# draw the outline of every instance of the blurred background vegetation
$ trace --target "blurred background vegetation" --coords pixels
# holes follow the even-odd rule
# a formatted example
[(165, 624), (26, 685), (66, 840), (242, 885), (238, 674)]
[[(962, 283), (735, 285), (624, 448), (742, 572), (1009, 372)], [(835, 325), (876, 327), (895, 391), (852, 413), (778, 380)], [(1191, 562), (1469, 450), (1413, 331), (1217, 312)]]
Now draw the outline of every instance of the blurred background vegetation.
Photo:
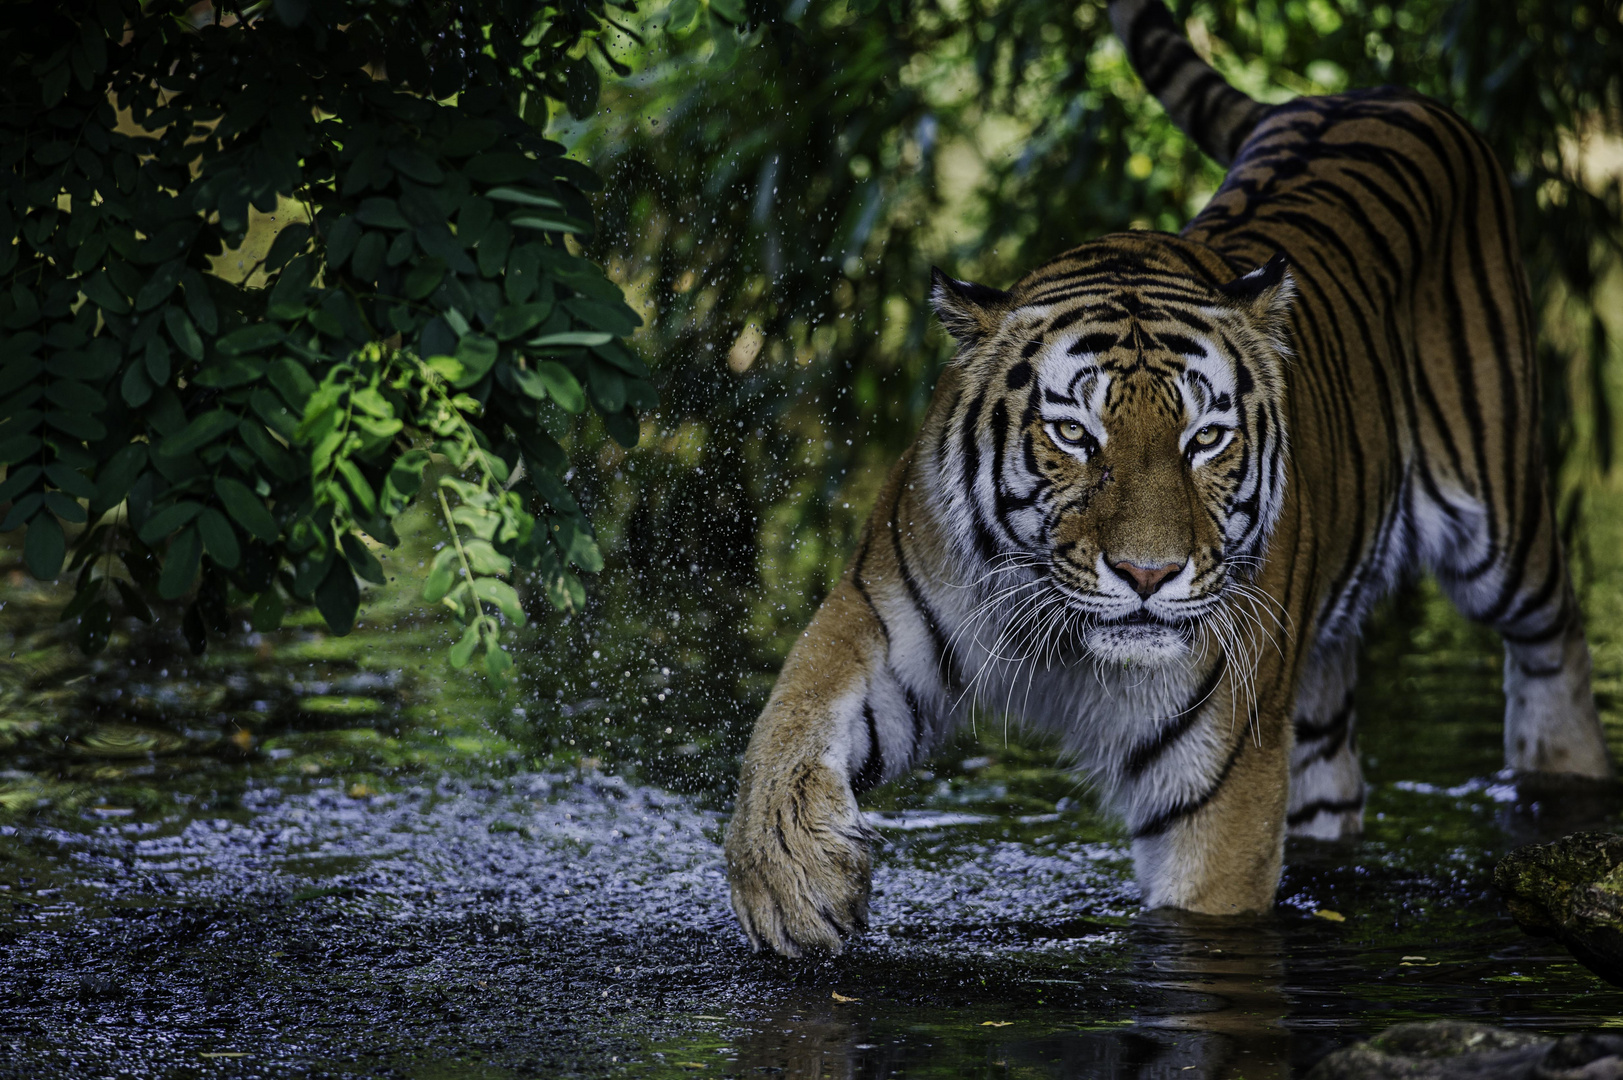
[[(452, 735), (482, 768), (587, 758), (680, 788), (723, 792), (780, 660), (842, 568), (888, 465), (912, 437), (949, 348), (925, 305), (929, 266), (999, 287), (1067, 247), (1119, 228), (1179, 229), (1222, 179), (1144, 92), (1110, 33), (1103, 0), (1066, 4), (1008, 0), (657, 0), (630, 16), (607, 50), (632, 73), (602, 72), (601, 98), (591, 116), (546, 118), (547, 131), (605, 178), (590, 255), (605, 265), (646, 322), (633, 343), (653, 370), (662, 400), (635, 449), (577, 442), (570, 484), (596, 526), (607, 561), (582, 610), (560, 617), (536, 594), (514, 684), (501, 691), (444, 669), (442, 624), (386, 589), (354, 638), (320, 644), (313, 617), (275, 639), (252, 634), (198, 662), (188, 680), (240, 684), (230, 702), (151, 716), (142, 722), (219, 729), (226, 753), (268, 753), (353, 777), (432, 762), (412, 749)], [(1560, 465), (1561, 517), (1576, 551), (1597, 646), (1598, 689), (1609, 720), (1617, 719), (1623, 647), (1610, 632), (1623, 614), (1623, 498), (1610, 474), (1622, 331), (1623, 7), (1619, 0), (1414, 0), (1270, 0), (1225, 4), (1173, 4), (1196, 47), (1236, 84), (1263, 101), (1395, 82), (1447, 101), (1487, 133), (1512, 179), (1541, 337), (1547, 437)], [(1405, 655), (1431, 654), (1491, 697), (1498, 674), (1492, 637), (1458, 622), (1422, 587), (1385, 612), (1370, 658), (1396, 681)], [(20, 573), (11, 574), (13, 605), (0, 619), (33, 664), (14, 705), (81, 673), (102, 687), (139, 643), (126, 640), (103, 661), (55, 660), (53, 631), (28, 623)], [(255, 666), (278, 665), (305, 681), (280, 704), (249, 683)], [(337, 687), (382, 703), (375, 722), (343, 713), (371, 705), (301, 705)], [(401, 587), (433, 537), (407, 537)], [(347, 743), (334, 751), (332, 731), (376, 731), (376, 747)], [(84, 717), (114, 717), (122, 707), (107, 689)], [(404, 671), (371, 691), (351, 676)], [(274, 734), (275, 725), (312, 732), (303, 744)], [(15, 745), (38, 746), (52, 720)]]

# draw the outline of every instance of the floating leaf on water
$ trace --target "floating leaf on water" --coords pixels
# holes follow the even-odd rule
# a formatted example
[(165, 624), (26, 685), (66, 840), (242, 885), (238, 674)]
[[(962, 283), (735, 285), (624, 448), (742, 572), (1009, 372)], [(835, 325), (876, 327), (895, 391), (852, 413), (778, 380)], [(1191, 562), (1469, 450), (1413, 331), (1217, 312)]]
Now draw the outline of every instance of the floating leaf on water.
[(1333, 922), (1346, 922), (1345, 916), (1337, 911), (1326, 909), (1318, 909), (1313, 912), (1313, 916)]
[(1007, 1026), (1011, 1026), (1014, 1022), (1010, 1021), (984, 1021), (980, 1026), (1002, 1027)]
[(860, 1003), (861, 999), (842, 995), (836, 991), (831, 992), (832, 1000), (838, 1003)]

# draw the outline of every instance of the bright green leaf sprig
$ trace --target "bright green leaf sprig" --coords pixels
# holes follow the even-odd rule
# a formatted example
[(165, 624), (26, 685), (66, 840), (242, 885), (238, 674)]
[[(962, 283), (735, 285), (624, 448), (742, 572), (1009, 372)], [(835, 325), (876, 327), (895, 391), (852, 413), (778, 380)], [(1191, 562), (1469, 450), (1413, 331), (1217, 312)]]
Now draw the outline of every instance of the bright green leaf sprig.
[[(631, 446), (655, 397), (648, 370), (621, 341), (641, 323), (603, 271), (564, 242), (591, 234), (593, 173), (537, 132), (551, 97), (588, 111), (596, 100), (597, 70), (578, 46), (600, 44), (608, 10), (525, 0), (457, 0), (428, 6), (377, 0), (194, 5), (185, 0), (67, 0), (50, 6), (0, 4), (0, 238), (0, 502), (9, 502), (0, 531), (25, 527), (24, 560), (41, 580), (76, 568), (79, 586), (66, 610), (88, 651), (105, 646), (115, 613), (145, 617), (173, 602), (193, 650), (229, 627), (228, 610), (251, 599), (256, 628), (277, 627), (290, 600), (314, 603), (333, 632), (348, 632), (360, 605), (359, 580), (384, 581), (375, 547), (397, 544), (393, 521), (416, 494), (434, 453), (464, 475), (441, 477), (434, 489), (454, 525), (458, 580), (444, 594), (474, 637), (455, 654), (463, 664), (484, 641), (489, 671), (501, 667), (500, 620), (523, 616), (505, 572), (531, 573), (561, 609), (585, 601), (577, 573), (602, 567), (589, 522), (562, 479), (588, 409), (612, 438)], [(223, 276), (247, 239), (253, 211), (278, 218), (278, 233), (263, 256)]]

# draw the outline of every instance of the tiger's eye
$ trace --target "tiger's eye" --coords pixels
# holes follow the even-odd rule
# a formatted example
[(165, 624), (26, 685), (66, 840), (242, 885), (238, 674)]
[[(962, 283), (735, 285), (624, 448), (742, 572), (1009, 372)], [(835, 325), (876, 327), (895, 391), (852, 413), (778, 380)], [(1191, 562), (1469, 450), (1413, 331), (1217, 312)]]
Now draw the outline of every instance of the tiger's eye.
[(1198, 430), (1195, 434), (1192, 441), (1195, 446), (1202, 448), (1210, 448), (1219, 442), (1225, 430), (1221, 426), (1209, 425)]
[(1082, 442), (1087, 434), (1084, 426), (1079, 422), (1072, 420), (1056, 423), (1056, 430), (1062, 440), (1068, 443), (1077, 444)]

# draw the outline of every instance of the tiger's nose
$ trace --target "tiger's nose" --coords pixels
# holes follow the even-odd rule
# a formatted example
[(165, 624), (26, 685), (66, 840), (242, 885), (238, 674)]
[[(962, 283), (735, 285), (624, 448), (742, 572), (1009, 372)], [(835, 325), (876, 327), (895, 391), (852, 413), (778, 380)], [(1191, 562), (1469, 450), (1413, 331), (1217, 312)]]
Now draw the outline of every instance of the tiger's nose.
[(1180, 572), (1184, 564), (1170, 564), (1154, 567), (1141, 566), (1129, 561), (1122, 561), (1112, 564), (1116, 572), (1130, 583), (1137, 594), (1144, 598), (1148, 598), (1169, 578)]

